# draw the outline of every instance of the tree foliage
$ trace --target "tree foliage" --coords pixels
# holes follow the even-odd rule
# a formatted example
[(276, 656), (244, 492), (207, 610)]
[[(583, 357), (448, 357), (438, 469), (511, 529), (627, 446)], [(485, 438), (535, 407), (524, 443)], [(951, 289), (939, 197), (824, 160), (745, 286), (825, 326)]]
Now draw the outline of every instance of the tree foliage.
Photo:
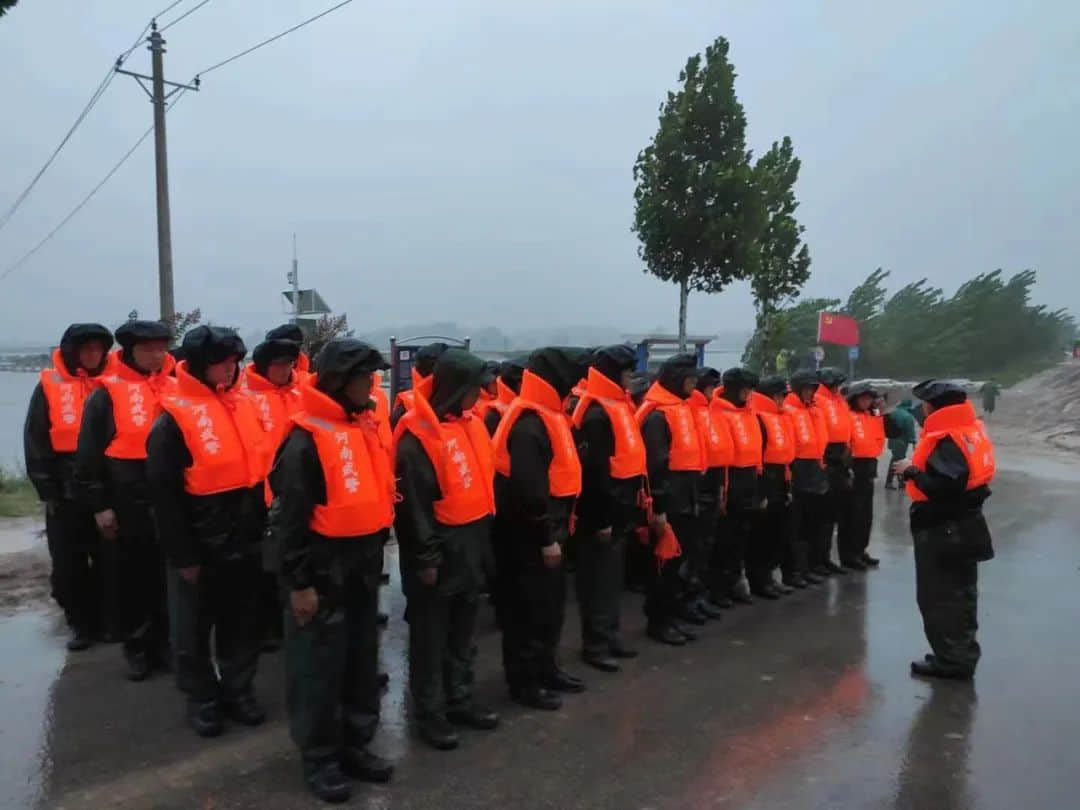
[(633, 231), (640, 240), (639, 253), (649, 273), (680, 286), (680, 338), (685, 338), (687, 297), (690, 291), (719, 292), (734, 280), (749, 278), (756, 271), (759, 259), (758, 240), (765, 216), (745, 138), (746, 116), (735, 92), (735, 70), (728, 59), (729, 43), (719, 37), (701, 54), (690, 57), (679, 77), (680, 89), (669, 93), (661, 106), (657, 133), (637, 158), (633, 171), (636, 184)]
[(755, 304), (756, 329), (760, 336), (747, 360), (759, 368), (770, 368), (777, 353), (784, 326), (783, 320), (777, 317), (778, 310), (795, 299), (809, 277), (811, 262), (808, 247), (802, 243), (803, 228), (794, 217), (798, 204), (793, 191), (802, 164), (795, 155), (791, 139), (786, 136), (782, 142), (776, 143), (754, 165), (754, 181), (764, 207), (765, 221), (758, 242), (759, 257), (756, 270), (750, 278)]
[[(176, 312), (171, 320), (161, 320), (171, 329), (174, 345), (179, 345), (182, 341), (185, 334), (193, 328), (201, 324), (202, 316), (200, 307), (187, 312)], [(139, 320), (138, 309), (133, 309), (128, 314), (128, 321)]]
[[(886, 287), (889, 272), (879, 268), (853, 290), (844, 306), (839, 300), (809, 299), (779, 312), (784, 329), (780, 344), (801, 359), (816, 342), (817, 313), (822, 310), (839, 310), (859, 320), (861, 339), (858, 375), (913, 379), (932, 376), (997, 377), (1011, 378), (1030, 373), (1058, 361), (1076, 335), (1076, 322), (1069, 312), (1032, 304), (1031, 293), (1036, 281), (1036, 272), (1029, 269), (1006, 278), (1002, 270), (979, 274), (949, 296), (923, 279), (906, 285), (890, 295)], [(826, 364), (847, 366), (846, 348), (826, 346)], [(756, 332), (746, 353), (752, 357), (752, 345), (762, 337)]]
[(18, 0), (0, 0), (0, 17), (3, 17), (6, 13), (17, 5)]
[(348, 327), (347, 315), (343, 313), (339, 315), (324, 315), (312, 324), (310, 328), (305, 328), (304, 350), (313, 358), (329, 340), (341, 337), (352, 337), (355, 332)]

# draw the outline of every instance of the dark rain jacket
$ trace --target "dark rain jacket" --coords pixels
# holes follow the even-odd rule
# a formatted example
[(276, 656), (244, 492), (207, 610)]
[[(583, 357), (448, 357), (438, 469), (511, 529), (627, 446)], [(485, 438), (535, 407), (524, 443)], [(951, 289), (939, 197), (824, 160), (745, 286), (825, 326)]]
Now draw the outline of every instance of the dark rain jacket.
[[(669, 519), (673, 516), (695, 516), (699, 514), (699, 491), (703, 478), (701, 473), (693, 471), (671, 471), (670, 466), (670, 452), (672, 437), (665, 415), (658, 409), (649, 413), (642, 425), (642, 435), (646, 449), (648, 474), (655, 514), (667, 514)], [(660, 368), (657, 383), (676, 396), (684, 399), (683, 386), (686, 377), (696, 375), (697, 369), (686, 366), (665, 364)]]
[(967, 489), (969, 470), (964, 454), (951, 438), (945, 437), (939, 441), (927, 460), (925, 471), (912, 470), (905, 475), (905, 480), (913, 480), (920, 490), (927, 496), (928, 500), (912, 503), (910, 513), (912, 531), (930, 529), (950, 521), (962, 522), (981, 515), (982, 505), (991, 493), (989, 487), (985, 485), (971, 490)]

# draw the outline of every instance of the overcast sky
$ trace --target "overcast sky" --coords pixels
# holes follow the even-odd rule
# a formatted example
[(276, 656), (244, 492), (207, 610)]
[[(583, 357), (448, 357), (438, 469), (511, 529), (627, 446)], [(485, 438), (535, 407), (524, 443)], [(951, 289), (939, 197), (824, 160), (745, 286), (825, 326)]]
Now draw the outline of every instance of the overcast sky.
[[(302, 284), (315, 287), (359, 329), (450, 317), (470, 326), (529, 327), (599, 323), (624, 331), (676, 325), (677, 290), (642, 273), (631, 225), (634, 158), (655, 131), (658, 105), (687, 58), (719, 35), (728, 37), (755, 152), (790, 134), (804, 166), (797, 190), (814, 268), (805, 294), (841, 297), (878, 265), (893, 269), (894, 285), (928, 276), (948, 290), (980, 270), (1036, 268), (1041, 302), (1078, 309), (1080, 72), (1080, 2), (1041, 0), (754, 2), (747, 0), (357, 0), (339, 11), (205, 78), (202, 93), (185, 96), (168, 119), (177, 308), (200, 306), (210, 318), (249, 330), (279, 322), (292, 233), (299, 235)], [(99, 320), (115, 326), (131, 308), (158, 313), (152, 147), (149, 140), (66, 229), (25, 266), (0, 283), (0, 339), (52, 340), (72, 320)], [(3, 124), (0, 128), (0, 209), (5, 209), (56, 145), (111, 63), (166, 0), (23, 0), (0, 24)], [(10, 264), (54, 226), (151, 123), (151, 107), (134, 80), (120, 75), (0, 238), (0, 270)], [(176, 82), (334, 3), (330, 0), (214, 0), (167, 32), (166, 73)], [(741, 285), (717, 296), (691, 298), (690, 329), (716, 331), (752, 326), (751, 297)], [(150, 56), (140, 47), (126, 67), (148, 73)]]

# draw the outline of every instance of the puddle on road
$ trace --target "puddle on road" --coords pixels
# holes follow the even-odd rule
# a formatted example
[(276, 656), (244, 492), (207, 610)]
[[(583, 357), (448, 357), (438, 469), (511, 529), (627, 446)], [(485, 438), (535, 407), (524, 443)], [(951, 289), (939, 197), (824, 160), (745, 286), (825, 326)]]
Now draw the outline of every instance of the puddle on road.
[(33, 807), (40, 797), (50, 760), (44, 746), (51, 692), (64, 663), (66, 653), (61, 638), (56, 635), (55, 620), (47, 611), (17, 613), (12, 616), (0, 618), (0, 653), (4, 661), (0, 679), (0, 750), (0, 807), (14, 810)]

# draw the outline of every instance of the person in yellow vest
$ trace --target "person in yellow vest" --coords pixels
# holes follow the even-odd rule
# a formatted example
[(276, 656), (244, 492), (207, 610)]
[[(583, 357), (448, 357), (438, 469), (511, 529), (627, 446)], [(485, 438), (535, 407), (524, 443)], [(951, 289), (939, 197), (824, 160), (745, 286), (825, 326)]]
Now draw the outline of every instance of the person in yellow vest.
[[(690, 354), (676, 354), (665, 360), (636, 415), (646, 448), (648, 475), (652, 500), (651, 538), (654, 546), (654, 559), (645, 602), (648, 636), (661, 643), (678, 646), (697, 639), (696, 633), (678, 622), (684, 590), (682, 576), (682, 547), (696, 548), (701, 530), (699, 489), (707, 466), (706, 453), (689, 400), (696, 389), (699, 374), (696, 357)], [(674, 543), (666, 546), (661, 541), (674, 537)]]
[(927, 414), (923, 433), (910, 461), (902, 459), (893, 466), (904, 482), (911, 500), (910, 519), (915, 551), (917, 598), (932, 653), (910, 664), (913, 675), (964, 680), (972, 678), (982, 652), (976, 638), (978, 623), (978, 563), (994, 558), (994, 552), (983, 510), (995, 472), (995, 450), (961, 383), (945, 380), (929, 380), (915, 387), (913, 394), (923, 402)]
[(625, 547), (645, 521), (643, 503), (646, 468), (645, 449), (633, 407), (626, 392), (636, 359), (633, 349), (623, 344), (594, 350), (584, 390), (573, 415), (583, 466), (583, 490), (577, 507), (579, 548), (576, 582), (582, 639), (582, 657), (585, 663), (601, 671), (614, 672), (619, 670), (619, 659), (636, 658), (637, 652), (624, 644), (620, 636), (620, 608), (624, 577)]
[(839, 527), (837, 541), (841, 564), (848, 569), (865, 570), (879, 565), (879, 560), (867, 554), (873, 522), (873, 497), (879, 459), (886, 445), (885, 419), (875, 407), (879, 394), (869, 382), (856, 382), (849, 386), (846, 392), (852, 420), (851, 448), (852, 462), (852, 489), (844, 518)]
[(156, 669), (167, 669), (171, 664), (168, 646), (168, 619), (163, 555), (156, 538), (146, 471), (146, 442), (153, 423), (162, 412), (161, 399), (173, 394), (176, 380), (169, 375), (174, 363), (168, 353), (172, 330), (159, 321), (129, 321), (118, 328), (114, 335), (121, 348), (109, 372), (86, 401), (76, 455), (75, 476), (82, 502), (92, 510), (104, 547), (114, 553), (101, 555), (113, 563), (105, 571), (105, 599), (114, 605), (130, 680), (142, 681)]
[(42, 372), (31, 396), (24, 428), (25, 470), (40, 499), (46, 506), (46, 534), (52, 567), (50, 581), (53, 598), (64, 612), (71, 636), (67, 644), (69, 650), (80, 651), (89, 648), (97, 638), (111, 638), (113, 617), (103, 616), (101, 570), (99, 556), (100, 540), (92, 512), (78, 500), (74, 476), (75, 456), (85, 400), (99, 385), (108, 365), (113, 335), (101, 324), (81, 323), (68, 326), (52, 356), (52, 366)]
[(346, 775), (370, 782), (389, 782), (394, 766), (368, 750), (379, 720), (377, 603), (384, 544), (394, 520), (395, 483), (388, 450), (382, 445), (371, 396), (373, 373), (389, 368), (381, 354), (369, 344), (348, 337), (329, 341), (314, 360), (314, 376), (300, 386), (302, 408), (293, 418), (295, 425), (278, 451), (269, 479), (274, 496), (268, 530), (282, 547), (281, 580), (288, 597), (285, 632), (286, 692), (291, 736), (301, 755), (304, 778), (311, 793), (326, 801), (345, 802), (351, 793)]
[[(300, 408), (299, 373), (296, 368), (301, 351), (300, 343), (288, 338), (273, 338), (258, 344), (252, 352), (252, 362), (243, 373), (247, 392), (254, 402), (265, 430), (270, 451), (266, 457), (266, 474), (268, 476), (274, 455), (293, 425), (291, 418)], [(263, 543), (263, 574), (259, 602), (259, 629), (264, 653), (279, 649), (283, 638), (282, 607), (277, 573), (280, 561), (280, 549), (269, 539)], [(266, 497), (268, 506), (272, 493), (267, 485)]]
[(157, 533), (166, 556), (172, 640), (178, 688), (187, 695), (188, 722), (198, 735), (211, 738), (223, 732), (225, 715), (236, 723), (255, 727), (265, 721), (265, 713), (254, 696), (253, 685), (260, 648), (257, 621), (262, 536), (265, 519), (264, 480), (268, 447), (260, 417), (251, 398), (238, 385), (239, 363), (247, 349), (232, 329), (199, 325), (183, 337), (184, 360), (177, 365), (175, 394), (160, 401), (164, 411), (155, 421), (148, 438), (146, 467)]
[(493, 377), (481, 359), (464, 350), (450, 348), (436, 362), (430, 400), (417, 394), (413, 409), (402, 417), (395, 431), (395, 457), (400, 501), (395, 511), (395, 529), (402, 561), (402, 586), (408, 601), (409, 647), (409, 679), (417, 730), (423, 740), (440, 751), (458, 747), (457, 725), (486, 731), (497, 727), (498, 715), (472, 699), (473, 665), (473, 636), (495, 508), (493, 444), (481, 419), (472, 412), (482, 388)]
[(585, 374), (588, 355), (582, 348), (547, 347), (535, 351), (529, 358), (519, 394), (502, 419), (494, 437), (496, 472), (496, 608), (502, 631), (503, 668), (512, 699), (528, 707), (554, 711), (562, 705), (557, 692), (582, 692), (586, 685), (563, 670), (556, 657), (564, 620), (566, 583), (561, 551), (572, 531), (573, 513), (582, 485), (581, 465), (565, 405), (572, 388)]

